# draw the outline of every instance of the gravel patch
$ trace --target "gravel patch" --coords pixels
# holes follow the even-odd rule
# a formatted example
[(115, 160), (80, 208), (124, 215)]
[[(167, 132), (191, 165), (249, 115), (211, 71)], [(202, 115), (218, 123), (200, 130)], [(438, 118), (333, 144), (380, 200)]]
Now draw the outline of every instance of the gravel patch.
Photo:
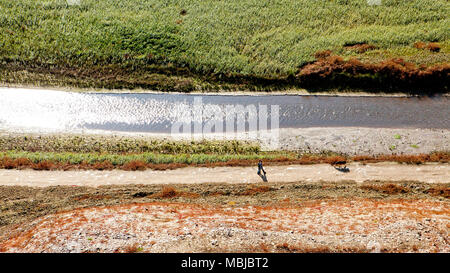
[[(330, 128), (309, 128), (287, 129), (280, 129), (279, 149), (286, 150), (299, 150), (312, 153), (319, 153), (324, 151), (328, 151), (351, 155), (403, 154), (418, 154), (422, 153), (427, 154), (436, 151), (450, 151), (450, 130), (442, 129), (424, 129), (394, 128), (375, 128), (353, 127), (332, 127)], [(269, 144), (263, 141), (261, 146), (266, 149)]]

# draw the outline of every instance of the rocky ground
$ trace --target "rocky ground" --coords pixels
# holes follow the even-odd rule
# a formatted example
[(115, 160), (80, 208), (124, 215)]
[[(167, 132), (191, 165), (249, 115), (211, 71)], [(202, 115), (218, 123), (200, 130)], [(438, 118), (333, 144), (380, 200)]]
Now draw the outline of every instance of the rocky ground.
[(5, 252), (261, 252), (450, 252), (448, 233), (450, 225), (450, 184), (430, 184), (404, 181), (399, 183), (383, 182), (358, 183), (350, 182), (331, 183), (327, 182), (317, 183), (296, 182), (292, 183), (240, 184), (129, 185), (92, 187), (53, 187), (37, 188), (4, 186), (0, 187), (1, 213), (0, 220), (0, 251)]

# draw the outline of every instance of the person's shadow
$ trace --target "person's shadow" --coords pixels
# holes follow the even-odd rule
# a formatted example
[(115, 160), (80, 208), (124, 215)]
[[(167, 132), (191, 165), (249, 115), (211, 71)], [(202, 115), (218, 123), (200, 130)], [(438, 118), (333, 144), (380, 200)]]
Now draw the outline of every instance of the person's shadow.
[(264, 182), (268, 182), (265, 172), (264, 174), (259, 173), (259, 175), (263, 181)]

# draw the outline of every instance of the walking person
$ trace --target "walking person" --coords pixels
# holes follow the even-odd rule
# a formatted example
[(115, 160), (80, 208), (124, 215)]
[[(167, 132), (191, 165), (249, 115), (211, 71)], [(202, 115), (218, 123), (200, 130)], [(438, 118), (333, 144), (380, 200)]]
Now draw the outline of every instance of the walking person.
[[(262, 178), (264, 182), (267, 182), (266, 172), (263, 167), (262, 160), (259, 160), (258, 165), (258, 170), (257, 174)], [(263, 175), (261, 173), (262, 171)]]

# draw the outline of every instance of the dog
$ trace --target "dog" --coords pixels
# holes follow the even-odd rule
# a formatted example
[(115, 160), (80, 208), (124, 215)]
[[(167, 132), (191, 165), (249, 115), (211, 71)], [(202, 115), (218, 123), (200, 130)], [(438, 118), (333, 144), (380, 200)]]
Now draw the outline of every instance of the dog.
[(350, 171), (349, 168), (347, 168), (346, 164), (348, 163), (345, 161), (338, 161), (331, 164), (336, 170), (343, 172), (348, 172)]

